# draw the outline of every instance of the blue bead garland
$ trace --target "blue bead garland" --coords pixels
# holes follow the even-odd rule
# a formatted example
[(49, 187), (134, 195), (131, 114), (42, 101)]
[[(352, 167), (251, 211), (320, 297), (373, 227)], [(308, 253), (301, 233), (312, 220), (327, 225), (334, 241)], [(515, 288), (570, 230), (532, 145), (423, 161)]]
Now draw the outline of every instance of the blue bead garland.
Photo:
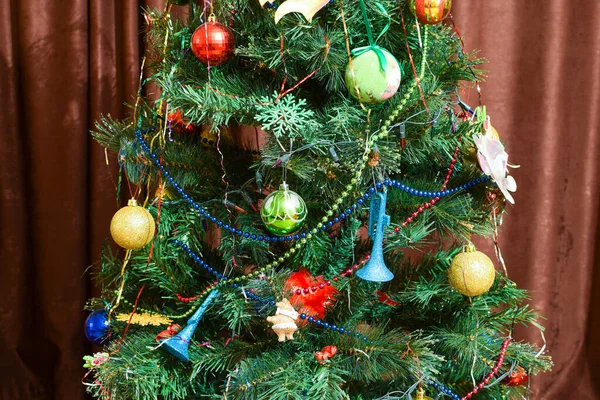
[[(195, 209), (206, 221), (207, 219), (235, 235), (244, 237), (248, 239), (276, 243), (274, 242), (293, 241), (306, 237), (310, 230), (291, 236), (278, 236), (259, 235), (237, 229), (211, 215), (207, 210), (198, 203), (193, 200), (175, 180), (164, 165), (160, 164), (159, 158), (156, 154), (151, 152), (150, 148), (143, 139), (142, 134), (151, 131), (151, 129), (141, 130), (137, 129), (135, 133), (136, 138), (140, 146), (146, 153), (150, 154), (150, 158), (155, 165), (161, 172), (171, 185), (193, 209)], [(481, 183), (489, 181), (489, 176), (483, 175), (457, 187), (441, 191), (431, 192), (417, 190), (407, 186), (395, 180), (386, 179), (382, 182), (378, 182), (375, 186), (368, 189), (363, 195), (358, 197), (355, 203), (345, 210), (340, 212), (339, 216), (334, 216), (328, 217), (328, 221), (321, 226), (320, 231), (325, 231), (336, 223), (346, 218), (364, 204), (376, 190), (385, 186), (398, 189), (415, 196), (428, 198), (445, 197), (464, 190)]]
[(359, 333), (346, 328), (325, 322), (319, 319), (312, 316), (309, 316), (305, 313), (301, 313), (300, 318), (309, 322), (309, 323), (313, 323), (326, 329), (329, 329), (333, 331), (338, 332), (341, 334), (354, 335), (356, 338), (361, 339), (366, 342), (372, 342), (365, 336), (363, 336)]
[(450, 389), (441, 384), (438, 383), (432, 380), (428, 379), (427, 384), (431, 386), (454, 399), (455, 400), (460, 400), (461, 398), (460, 396), (455, 393)]
[[(224, 281), (229, 279), (229, 277), (222, 274), (215, 270), (211, 267), (198, 255), (185, 244), (177, 239), (173, 239), (173, 243), (181, 248), (199, 265), (215, 276), (220, 280)], [(271, 300), (266, 300), (247, 290), (243, 289), (239, 284), (234, 283), (231, 285), (236, 288), (240, 288), (245, 296), (252, 299), (264, 304), (268, 304), (275, 305), (275, 301)]]
[[(158, 157), (143, 140), (142, 134), (152, 131), (154, 129), (147, 129), (143, 130), (137, 129), (135, 135), (142, 149), (149, 154), (152, 161), (171, 185), (187, 202), (205, 218), (236, 235), (260, 241), (273, 242), (294, 241), (306, 237), (308, 232), (283, 237), (270, 237), (242, 231), (230, 226), (212, 215), (203, 207), (194, 201), (175, 180), (160, 162)], [(382, 182), (378, 182), (375, 186), (370, 188), (349, 207), (340, 212), (338, 216), (330, 217), (328, 222), (321, 227), (322, 231), (346, 218), (358, 209), (358, 205), (363, 205), (376, 190), (385, 186), (399, 189), (405, 192), (416, 196), (429, 198), (444, 197), (472, 187), (478, 184), (490, 181), (488, 175), (483, 175), (455, 188), (433, 192), (421, 191), (407, 186), (395, 180), (386, 179)], [(337, 332), (358, 338), (368, 343), (368, 338), (358, 333), (340, 326), (332, 325), (317, 318), (301, 313), (300, 318), (309, 322)], [(227, 280), (228, 277), (218, 272), (211, 267), (199, 256), (181, 241), (174, 238), (173, 242), (180, 247), (197, 263), (220, 280)], [(261, 303), (275, 305), (275, 300), (266, 300), (255, 294), (242, 288), (238, 283), (232, 283), (233, 288), (240, 288), (245, 296)], [(455, 400), (459, 400), (462, 398), (444, 385), (428, 379), (427, 383)]]
[[(198, 255), (185, 244), (177, 239), (173, 239), (173, 243), (181, 248), (198, 264), (209, 272), (214, 275), (220, 280), (226, 280), (230, 278), (218, 272), (212, 268)], [(314, 323), (323, 327), (343, 334), (352, 335), (352, 331), (343, 327), (329, 324), (313, 317), (309, 317), (304, 313), (300, 314), (300, 318), (309, 322)], [(236, 288), (240, 288), (245, 296), (264, 304), (276, 305), (275, 300), (266, 300), (259, 296), (251, 292), (244, 289), (235, 282), (231, 285)], [(357, 332), (356, 331), (355, 336), (363, 341), (368, 342), (368, 338)]]

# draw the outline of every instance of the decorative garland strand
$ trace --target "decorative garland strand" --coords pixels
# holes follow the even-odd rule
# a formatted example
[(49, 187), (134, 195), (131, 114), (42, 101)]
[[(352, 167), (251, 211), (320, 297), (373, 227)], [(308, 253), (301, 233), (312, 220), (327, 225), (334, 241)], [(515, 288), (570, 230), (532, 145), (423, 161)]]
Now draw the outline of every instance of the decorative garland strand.
[[(291, 291), (297, 295), (307, 295), (311, 292), (315, 292), (320, 289), (323, 289), (328, 286), (332, 286), (331, 280), (328, 279), (318, 284), (302, 288), (297, 288)], [(370, 255), (366, 255), (360, 262), (355, 264), (351, 267), (338, 274), (339, 276), (344, 278), (350, 276), (362, 266), (370, 259)], [(331, 279), (336, 282), (340, 279), (336, 276)]]
[(491, 372), (478, 384), (474, 387), (471, 391), (461, 398), (461, 400), (465, 400), (469, 399), (480, 390), (484, 388), (486, 384), (488, 384), (491, 379), (496, 375), (503, 364), (505, 356), (508, 346), (512, 340), (512, 337), (509, 336), (508, 338), (504, 340), (502, 347), (501, 352), (495, 365)]
[[(377, 140), (387, 137), (389, 133), (389, 128), (396, 119), (402, 109), (404, 109), (411, 96), (418, 84), (416, 79), (408, 88), (402, 100), (395, 110), (391, 112), (388, 118), (383, 124), (378, 134), (374, 134), (367, 140), (362, 158), (362, 162), (346, 189), (327, 212), (320, 223), (310, 231), (313, 234), (317, 233), (319, 229), (323, 230), (323, 224), (327, 222), (333, 215), (338, 206), (345, 200), (360, 178), (369, 158), (370, 153)], [(152, 129), (142, 130), (136, 128), (135, 135), (141, 147), (149, 154), (151, 159), (182, 197), (187, 201), (206, 218), (232, 232), (239, 236), (246, 235), (254, 240), (258, 239), (260, 241), (287, 241), (303, 239), (309, 236), (307, 232), (284, 237), (272, 237), (260, 235), (253, 235), (230, 226), (220, 221), (213, 217), (202, 207), (191, 199), (183, 189), (173, 178), (170, 174), (159, 162), (159, 157), (152, 153), (149, 146), (143, 140), (142, 134), (152, 130)], [(428, 42), (428, 31), (425, 27), (423, 54), (419, 79), (423, 79), (426, 63), (426, 54)], [(420, 193), (425, 197), (424, 192), (413, 189), (413, 194)], [(412, 188), (404, 186), (407, 191)]]
[[(423, 203), (423, 205), (418, 207), (401, 225), (403, 228), (412, 222), (421, 213), (433, 206), (439, 201), (440, 201), (440, 197), (436, 197), (432, 198), (427, 202)], [(456, 146), (452, 157), (451, 162), (448, 168), (446, 176), (442, 185), (442, 191), (445, 191), (448, 183), (453, 173), (455, 168), (456, 162), (460, 148)], [(395, 226), (394, 230), (396, 233), (400, 233), (400, 228)], [(460, 142), (461, 137), (457, 138)], [(487, 178), (486, 174), (483, 176)]]
[[(250, 279), (256, 274), (252, 273), (243, 276), (230, 279), (226, 276), (218, 272), (211, 267), (198, 255), (194, 252), (184, 243), (178, 240), (173, 240), (174, 243), (180, 247), (198, 264), (212, 274), (218, 277), (220, 281), (219, 284), (226, 282), (232, 282), (232, 286), (236, 288), (241, 288), (243, 295), (264, 304), (276, 305), (275, 300), (267, 300), (241, 287), (238, 282)], [(302, 313), (299, 318), (331, 330), (336, 331), (342, 334), (352, 335), (365, 341), (369, 341), (368, 338), (355, 331), (334, 325), (329, 323)], [(206, 289), (207, 293), (217, 289), (218, 284), (210, 287)]]
[(321, 320), (321, 319), (312, 316), (308, 316), (306, 313), (301, 313), (299, 317), (303, 320), (316, 324), (317, 326), (321, 326), (326, 329), (331, 329), (329, 330), (335, 331), (341, 334), (346, 334), (349, 336), (354, 336), (359, 339), (361, 339), (366, 342), (370, 342), (369, 338), (363, 335), (356, 331), (342, 327), (337, 326)]
[(465, 396), (461, 397), (450, 389), (443, 385), (432, 380), (428, 379), (426, 383), (437, 389), (453, 398), (455, 400), (466, 400), (470, 399), (477, 393), (481, 390), (485, 388), (492, 378), (498, 373), (504, 362), (505, 356), (508, 346), (513, 339), (509, 336), (503, 342), (500, 354), (494, 366), (488, 375), (469, 392)]
[(427, 379), (427, 384), (434, 387), (436, 389), (449, 396), (455, 400), (461, 400), (461, 397), (457, 394), (452, 391), (452, 390), (441, 384), (429, 379), (428, 381)]
[[(454, 194), (489, 180), (488, 175), (483, 175), (457, 187), (448, 190), (444, 184), (442, 191), (424, 191), (413, 188), (395, 180), (385, 179), (369, 189), (353, 203), (350, 207), (334, 216), (334, 211), (348, 195), (347, 191), (343, 192), (341, 197), (336, 200), (334, 208), (328, 210), (321, 223), (316, 224), (316, 228), (292, 235), (280, 236), (259, 235), (241, 230), (215, 217), (197, 202), (193, 200), (160, 162), (160, 158), (154, 153), (150, 149), (143, 139), (141, 130), (136, 130), (136, 137), (142, 148), (149, 153), (153, 162), (163, 175), (182, 197), (187, 202), (206, 219), (214, 223), (219, 227), (231, 233), (248, 239), (269, 242), (295, 241), (310, 238), (310, 234), (315, 234), (320, 231), (325, 231), (351, 214), (361, 206), (379, 189), (385, 186), (399, 189), (414, 196), (431, 198), (437, 201), (441, 198)], [(449, 174), (453, 170), (453, 163), (449, 169)], [(352, 178), (352, 182), (356, 183), (356, 179)], [(407, 219), (407, 224), (411, 221)]]

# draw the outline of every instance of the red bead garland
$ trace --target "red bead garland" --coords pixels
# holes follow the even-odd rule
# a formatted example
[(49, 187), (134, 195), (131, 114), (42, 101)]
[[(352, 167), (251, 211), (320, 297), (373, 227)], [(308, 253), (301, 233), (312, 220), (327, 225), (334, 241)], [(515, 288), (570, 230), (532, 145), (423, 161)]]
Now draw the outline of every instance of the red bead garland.
[(465, 400), (469, 399), (481, 389), (483, 389), (485, 385), (489, 383), (492, 378), (496, 375), (503, 364), (508, 345), (512, 341), (512, 337), (508, 337), (503, 343), (501, 352), (497, 361), (494, 367), (490, 373), (477, 385), (468, 393), (463, 397), (462, 396), (461, 400)]
[[(316, 286), (307, 287), (303, 288), (298, 288), (293, 291), (297, 295), (301, 295), (303, 294), (308, 295), (309, 293), (324, 289), (327, 286), (331, 286), (332, 284), (331, 280), (327, 280), (323, 283), (321, 283)], [(340, 277), (348, 277), (361, 267), (370, 259), (370, 255), (366, 255), (359, 263), (355, 264), (350, 268), (344, 271), (339, 274)], [(339, 279), (337, 276), (332, 279), (336, 283)]]
[(176, 296), (178, 300), (184, 303), (188, 303), (193, 302), (205, 294), (206, 294), (209, 289), (210, 288), (217, 285), (219, 283), (217, 282), (213, 282), (208, 286), (200, 293), (194, 296), (189, 297), (185, 297), (177, 293)]
[[(434, 197), (430, 201), (423, 203), (423, 205), (418, 207), (417, 210), (411, 213), (411, 216), (407, 217), (404, 222), (400, 226), (405, 227), (416, 219), (420, 213), (434, 205), (440, 200), (440, 197)], [(455, 166), (458, 155), (460, 150), (459, 146), (456, 146), (442, 186), (442, 191), (447, 190), (447, 185), (454, 171)], [(396, 233), (400, 233), (400, 228), (395, 226), (394, 231)], [(462, 140), (459, 136), (458, 141)]]

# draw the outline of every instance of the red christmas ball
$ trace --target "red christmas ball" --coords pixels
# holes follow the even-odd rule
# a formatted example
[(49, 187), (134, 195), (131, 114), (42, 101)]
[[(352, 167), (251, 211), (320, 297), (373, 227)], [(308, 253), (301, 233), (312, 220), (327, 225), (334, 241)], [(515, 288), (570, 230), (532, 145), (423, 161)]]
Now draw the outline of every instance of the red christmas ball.
[(527, 383), (528, 379), (528, 375), (526, 371), (519, 365), (515, 370), (502, 381), (505, 384), (509, 386), (521, 386)]
[(226, 26), (217, 22), (209, 21), (197, 28), (192, 37), (191, 42), (191, 49), (195, 56), (205, 65), (216, 66), (220, 65), (228, 61), (233, 55), (235, 46), (233, 34)]
[(423, 24), (437, 24), (441, 22), (446, 18), (450, 11), (452, 0), (411, 0), (411, 8), (420, 22)]

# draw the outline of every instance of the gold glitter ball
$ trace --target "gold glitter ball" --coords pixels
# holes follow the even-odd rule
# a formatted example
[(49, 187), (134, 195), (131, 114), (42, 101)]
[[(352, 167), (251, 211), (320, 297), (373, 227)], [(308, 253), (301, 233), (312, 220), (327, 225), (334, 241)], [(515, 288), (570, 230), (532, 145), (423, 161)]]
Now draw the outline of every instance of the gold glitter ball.
[(449, 281), (453, 288), (462, 294), (468, 296), (477, 296), (487, 292), (494, 282), (495, 274), (495, 269), (493, 263), (488, 256), (481, 252), (472, 250), (468, 250), (455, 256), (452, 261), (448, 273)]
[(151, 241), (155, 232), (155, 223), (154, 219), (147, 209), (138, 205), (135, 199), (131, 199), (126, 207), (121, 208), (113, 217), (111, 221), (110, 228), (111, 236), (118, 245), (129, 250), (135, 250), (143, 247)]

